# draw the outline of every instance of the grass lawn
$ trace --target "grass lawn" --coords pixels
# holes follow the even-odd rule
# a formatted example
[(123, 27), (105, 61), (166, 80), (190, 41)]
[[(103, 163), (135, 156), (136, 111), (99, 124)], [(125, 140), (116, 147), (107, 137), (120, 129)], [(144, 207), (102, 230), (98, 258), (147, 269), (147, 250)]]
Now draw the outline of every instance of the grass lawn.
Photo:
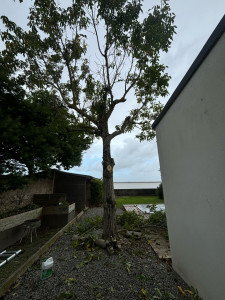
[(164, 203), (164, 201), (156, 196), (120, 196), (122, 197), (118, 196), (116, 198), (117, 207), (122, 207), (122, 205), (127, 204), (160, 204)]

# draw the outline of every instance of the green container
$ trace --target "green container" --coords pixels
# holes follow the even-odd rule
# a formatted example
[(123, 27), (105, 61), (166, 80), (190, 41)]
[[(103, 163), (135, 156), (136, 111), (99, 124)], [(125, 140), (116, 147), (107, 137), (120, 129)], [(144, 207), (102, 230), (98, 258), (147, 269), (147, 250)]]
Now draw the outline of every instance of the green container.
[(53, 270), (53, 258), (51, 257), (47, 259), (45, 259), (42, 263), (41, 278), (42, 280), (45, 279), (46, 279), (52, 276)]

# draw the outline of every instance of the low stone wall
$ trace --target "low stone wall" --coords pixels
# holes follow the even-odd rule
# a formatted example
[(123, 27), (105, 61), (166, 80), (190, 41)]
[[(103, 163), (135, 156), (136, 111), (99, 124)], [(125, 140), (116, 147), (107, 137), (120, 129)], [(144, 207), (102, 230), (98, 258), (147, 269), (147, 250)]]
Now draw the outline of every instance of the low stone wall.
[(37, 219), (41, 217), (43, 208), (41, 208), (43, 207), (39, 208), (29, 211), (19, 214), (12, 216), (6, 218), (0, 219), (0, 232), (22, 224), (26, 221), (29, 220), (33, 219)]
[(156, 194), (156, 189), (114, 189), (115, 195), (118, 196), (155, 196)]
[(4, 192), (0, 194), (0, 201), (1, 213), (8, 212), (15, 210), (15, 209), (24, 207), (33, 203), (33, 195), (36, 194), (49, 194), (53, 193), (53, 180), (48, 178), (36, 178), (38, 179), (33, 180), (22, 189), (11, 190)]
[(4, 249), (13, 244), (22, 238), (24, 234), (24, 231), (21, 225), (26, 221), (28, 220), (35, 219), (40, 219), (42, 214), (42, 208), (37, 209), (19, 214), (2, 219), (0, 219), (0, 251)]
[(26, 221), (34, 219), (41, 219), (41, 226), (43, 227), (56, 228), (60, 228), (68, 224), (71, 220), (75, 218), (75, 203), (68, 206), (53, 206), (43, 207), (30, 211), (20, 214), (15, 215), (4, 219), (0, 219), (0, 251), (1, 251), (12, 245), (18, 241), (23, 237), (24, 237), (25, 233), (24, 229), (22, 225)]

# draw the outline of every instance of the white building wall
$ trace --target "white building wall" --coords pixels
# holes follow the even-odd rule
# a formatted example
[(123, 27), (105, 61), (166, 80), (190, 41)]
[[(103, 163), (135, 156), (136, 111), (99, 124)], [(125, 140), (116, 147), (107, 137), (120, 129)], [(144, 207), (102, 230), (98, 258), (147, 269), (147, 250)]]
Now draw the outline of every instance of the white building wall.
[(181, 275), (188, 284), (196, 287), (204, 300), (225, 300), (225, 294), (225, 210), (225, 35), (223, 34), (184, 89), (156, 127), (160, 166), (163, 185), (173, 265), (174, 269)]

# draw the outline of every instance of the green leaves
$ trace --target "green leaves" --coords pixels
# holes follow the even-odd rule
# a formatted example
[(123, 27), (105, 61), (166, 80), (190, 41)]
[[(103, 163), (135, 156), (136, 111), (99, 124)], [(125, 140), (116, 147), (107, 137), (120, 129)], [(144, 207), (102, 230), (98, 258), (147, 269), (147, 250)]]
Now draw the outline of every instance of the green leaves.
[(160, 64), (160, 55), (162, 51), (168, 52), (175, 31), (174, 20), (175, 16), (170, 10), (168, 1), (162, 1), (161, 6), (155, 6), (148, 12), (147, 17), (142, 16), (142, 0), (81, 0), (71, 1), (70, 5), (59, 6), (52, 0), (35, 0), (28, 18), (29, 31), (24, 31), (3, 15), (2, 19), (7, 29), (1, 36), (6, 48), (2, 52), (5, 60), (13, 70), (18, 72), (20, 81), (30, 90), (49, 90), (61, 100), (68, 108), (73, 110), (77, 121), (82, 121), (84, 130), (93, 136), (102, 136), (116, 105), (120, 103), (129, 102), (129, 94), (135, 93), (137, 104), (120, 123), (110, 137), (113, 138), (120, 134), (131, 131), (136, 127), (140, 130), (137, 137), (141, 140), (154, 138), (154, 133), (151, 129), (151, 124), (160, 112), (162, 105), (156, 101), (158, 97), (167, 95), (168, 82), (170, 78), (166, 71), (166, 66)]
[(83, 150), (87, 149), (91, 141), (83, 132), (78, 129), (74, 116), (70, 114), (60, 101), (56, 95), (47, 91), (38, 91), (26, 94), (19, 84), (17, 80), (11, 77), (11, 72), (6, 66), (3, 59), (0, 56), (0, 79), (1, 83), (0, 90), (0, 129), (2, 133), (0, 143), (0, 156), (1, 168), (0, 173), (22, 174), (28, 169), (30, 174), (40, 170), (45, 170), (55, 165), (67, 168), (80, 164)]
[(104, 22), (108, 28), (107, 37), (108, 46), (111, 47), (114, 43), (118, 47), (122, 46), (124, 50), (128, 46), (129, 42), (129, 36), (133, 30), (133, 24), (138, 21), (139, 15), (141, 11), (141, 2), (134, 0), (132, 2), (124, 1), (97, 1), (98, 5), (98, 18), (104, 20)]
[(162, 7), (156, 6), (153, 9), (152, 13), (150, 13), (143, 23), (144, 35), (144, 47), (147, 49), (150, 44), (151, 48), (158, 53), (161, 50), (167, 52), (172, 40), (173, 35), (175, 32), (175, 28), (173, 24), (175, 16), (174, 14), (170, 12), (170, 8), (166, 1), (164, 1), (164, 5)]

